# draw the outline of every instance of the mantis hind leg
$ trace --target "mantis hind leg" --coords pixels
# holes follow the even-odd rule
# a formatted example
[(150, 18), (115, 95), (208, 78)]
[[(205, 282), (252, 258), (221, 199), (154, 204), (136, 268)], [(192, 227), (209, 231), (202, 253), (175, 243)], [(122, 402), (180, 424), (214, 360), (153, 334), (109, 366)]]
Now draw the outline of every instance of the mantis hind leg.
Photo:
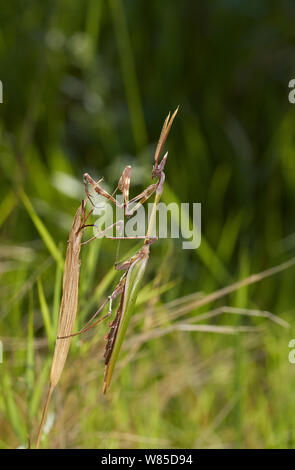
[[(113, 300), (121, 294), (124, 288), (124, 284), (122, 278), (111, 295), (107, 297), (107, 298), (95, 313), (90, 319), (84, 326), (83, 328), (76, 333), (66, 336), (58, 336), (57, 339), (66, 339), (72, 337), (77, 336), (88, 331), (112, 315), (112, 304)], [(108, 313), (93, 323), (92, 323), (95, 318), (102, 312), (107, 303), (109, 303), (109, 306)]]

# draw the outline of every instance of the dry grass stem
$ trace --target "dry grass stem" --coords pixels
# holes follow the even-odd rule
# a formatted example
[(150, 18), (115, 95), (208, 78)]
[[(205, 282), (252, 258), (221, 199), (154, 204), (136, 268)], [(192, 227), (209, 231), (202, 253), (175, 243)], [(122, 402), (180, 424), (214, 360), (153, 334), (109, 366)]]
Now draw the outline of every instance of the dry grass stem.
[[(83, 233), (83, 228), (85, 221), (85, 200), (83, 200), (74, 217), (73, 223), (70, 231), (65, 262), (63, 280), (63, 289), (58, 328), (58, 337), (64, 336), (68, 336), (72, 334), (76, 317), (78, 305), (78, 296), (80, 265), (80, 256), (81, 244)], [(48, 392), (36, 441), (36, 448), (39, 447), (43, 428), (51, 396), (54, 389), (59, 381), (62, 372), (66, 361), (71, 341), (71, 337), (63, 339), (56, 340), (50, 375), (50, 383)]]

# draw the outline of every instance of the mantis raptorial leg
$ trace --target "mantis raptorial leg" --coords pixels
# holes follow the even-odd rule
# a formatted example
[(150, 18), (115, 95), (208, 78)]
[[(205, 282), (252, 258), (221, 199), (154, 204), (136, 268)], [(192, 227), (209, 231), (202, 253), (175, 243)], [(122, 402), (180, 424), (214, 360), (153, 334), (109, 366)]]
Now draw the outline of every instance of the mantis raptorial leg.
[[(130, 200), (129, 199), (129, 193), (131, 174), (131, 166), (129, 165), (125, 167), (119, 180), (117, 187), (122, 193), (124, 198), (124, 202), (123, 204), (117, 201), (113, 196), (103, 189), (100, 185), (103, 179), (102, 178), (96, 183), (89, 174), (85, 173), (83, 177), (85, 189), (85, 191), (91, 203), (93, 204), (88, 189), (88, 183), (90, 184), (95, 192), (114, 203), (117, 207), (122, 208), (124, 207), (124, 214), (129, 217), (134, 214), (143, 203), (150, 198), (153, 193), (161, 186), (163, 186), (164, 180), (165, 179), (164, 170), (165, 165), (168, 155), (168, 151), (164, 156), (161, 162), (159, 163), (160, 156), (174, 119), (178, 111), (178, 107), (174, 112), (170, 118), (170, 112), (164, 122), (158, 143), (156, 148), (152, 173), (152, 179), (158, 178), (158, 182), (150, 185), (142, 192)], [(132, 208), (129, 207), (135, 204)]]
[[(157, 187), (157, 184), (153, 184), (149, 186), (141, 193), (129, 201), (129, 190), (130, 180), (131, 166), (127, 166), (124, 170), (118, 184), (118, 188), (122, 191), (124, 199), (124, 203), (120, 203), (114, 197), (99, 186), (100, 180), (96, 183), (88, 173), (84, 173), (84, 184), (86, 189), (86, 193), (92, 204), (91, 196), (88, 190), (87, 186), (88, 182), (96, 192), (100, 195), (113, 202), (116, 206), (120, 208), (124, 208), (124, 214), (129, 217), (133, 215), (144, 202), (153, 194)], [(131, 209), (128, 207), (137, 202), (137, 204)]]

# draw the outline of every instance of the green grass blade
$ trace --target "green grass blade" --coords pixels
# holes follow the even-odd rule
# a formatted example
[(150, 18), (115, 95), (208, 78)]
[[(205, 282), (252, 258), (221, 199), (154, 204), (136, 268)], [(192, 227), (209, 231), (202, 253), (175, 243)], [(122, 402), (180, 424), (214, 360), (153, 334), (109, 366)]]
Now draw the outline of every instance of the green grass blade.
[(34, 389), (32, 397), (29, 406), (29, 412), (30, 418), (31, 418), (35, 417), (40, 406), (43, 391), (48, 381), (49, 370), (51, 365), (52, 360), (51, 356), (46, 359), (46, 360), (45, 364), (44, 364), (40, 373), (34, 385)]
[(59, 250), (50, 234), (42, 221), (37, 214), (31, 202), (25, 193), (21, 189), (19, 193), (22, 201), (31, 219), (48, 249), (56, 261), (60, 266), (63, 270), (64, 261), (62, 256)]
[(147, 144), (147, 135), (140, 97), (138, 82), (136, 75), (135, 65), (129, 36), (126, 17), (124, 7), (121, 0), (109, 0), (117, 43), (119, 51), (120, 61), (124, 83), (125, 86), (134, 138), (137, 150), (140, 151)]
[[(230, 276), (225, 266), (220, 259), (216, 254), (211, 247), (209, 243), (202, 233), (201, 245), (196, 249), (196, 253), (212, 275), (214, 279), (218, 281), (220, 284), (224, 284), (224, 282), (230, 280)], [(175, 202), (180, 206), (180, 202), (174, 192), (169, 187), (167, 183), (165, 183), (165, 188), (164, 192), (163, 197), (166, 203)], [(195, 233), (194, 237), (197, 238), (197, 232), (198, 228), (193, 225), (193, 229)], [(189, 219), (190, 216), (183, 213), (181, 217), (186, 217)], [(182, 222), (188, 227), (188, 220)], [(190, 221), (190, 225), (192, 225), (192, 221)], [(173, 210), (172, 212), (172, 219), (173, 217)]]
[(9, 191), (1, 203), (0, 208), (0, 227), (2, 226), (16, 205), (17, 203), (17, 199), (15, 195), (12, 191)]
[(14, 431), (16, 435), (17, 435), (21, 442), (25, 441), (27, 437), (27, 433), (23, 418), (22, 417), (15, 399), (15, 395), (13, 390), (11, 378), (8, 371), (6, 369), (2, 374), (2, 392), (4, 396), (5, 406), (5, 414), (9, 423), (11, 424)]
[(26, 366), (26, 381), (28, 389), (29, 401), (34, 387), (34, 378), (35, 380), (34, 371), (34, 321), (33, 298), (33, 290), (30, 291), (29, 302), (28, 325), (27, 343)]
[(52, 348), (54, 343), (54, 335), (52, 326), (52, 322), (50, 316), (49, 308), (48, 307), (44, 293), (43, 286), (41, 281), (41, 277), (37, 281), (38, 293), (41, 310), (43, 320), (46, 333), (48, 341), (49, 347)]
[(138, 295), (137, 304), (138, 305), (143, 304), (152, 299), (161, 295), (161, 294), (166, 292), (171, 289), (175, 286), (177, 282), (174, 280), (172, 280), (158, 287), (154, 287), (152, 282), (151, 282), (147, 284), (143, 287)]
[(103, 2), (97, 2), (97, 0), (88, 0), (88, 6), (86, 16), (86, 22), (85, 29), (88, 34), (91, 38), (94, 47), (97, 46), (97, 41), (99, 36), (101, 21)]

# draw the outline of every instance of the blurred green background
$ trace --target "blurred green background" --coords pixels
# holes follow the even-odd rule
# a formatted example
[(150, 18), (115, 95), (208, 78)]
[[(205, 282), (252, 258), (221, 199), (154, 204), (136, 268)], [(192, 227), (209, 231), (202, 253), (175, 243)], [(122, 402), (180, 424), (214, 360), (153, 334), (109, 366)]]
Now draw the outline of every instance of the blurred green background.
[[(1, 143), (0, 148), (1, 182), (0, 217), (1, 235), (0, 258), (0, 338), (3, 343), (3, 362), (0, 366), (0, 448), (27, 446), (29, 436), (35, 439), (46, 390), (59, 310), (63, 261), (70, 224), (83, 193), (82, 174), (87, 171), (96, 179), (103, 175), (108, 188), (113, 189), (126, 163), (132, 165), (131, 193), (135, 195), (149, 183), (154, 150), (165, 115), (181, 105), (167, 142), (168, 154), (164, 202), (202, 202), (202, 243), (197, 250), (183, 250), (179, 240), (160, 240), (153, 245), (145, 280), (109, 394), (102, 397), (104, 339), (106, 324), (75, 340), (58, 388), (51, 403), (42, 446), (54, 448), (195, 447), (247, 448), (295, 447), (295, 366), (288, 362), (288, 343), (294, 336), (294, 263), (295, 143), (294, 107), (288, 101), (288, 83), (294, 76), (294, 2), (221, 0), (217, 1), (95, 0), (26, 1), (12, 0), (1, 5), (0, 68), (4, 102), (0, 106)], [(77, 328), (81, 326), (114, 286), (118, 277), (113, 268), (115, 260), (135, 250), (134, 243), (102, 240), (83, 247)], [(276, 274), (239, 289), (233, 286), (228, 294), (219, 289), (287, 261)], [(199, 324), (212, 331), (183, 331)], [(205, 297), (214, 292), (216, 300)]]

